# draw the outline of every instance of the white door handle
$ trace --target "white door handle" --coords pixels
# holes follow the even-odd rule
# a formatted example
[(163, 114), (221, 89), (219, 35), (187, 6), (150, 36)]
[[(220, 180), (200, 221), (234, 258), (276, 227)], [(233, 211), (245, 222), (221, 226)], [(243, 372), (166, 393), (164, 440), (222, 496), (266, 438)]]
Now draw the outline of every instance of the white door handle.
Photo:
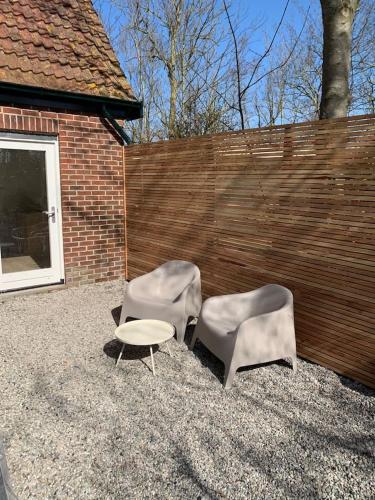
[(55, 206), (51, 207), (51, 211), (42, 211), (42, 213), (46, 215), (50, 218), (51, 218), (51, 219), (54, 224), (55, 220), (55, 207), (53, 207)]

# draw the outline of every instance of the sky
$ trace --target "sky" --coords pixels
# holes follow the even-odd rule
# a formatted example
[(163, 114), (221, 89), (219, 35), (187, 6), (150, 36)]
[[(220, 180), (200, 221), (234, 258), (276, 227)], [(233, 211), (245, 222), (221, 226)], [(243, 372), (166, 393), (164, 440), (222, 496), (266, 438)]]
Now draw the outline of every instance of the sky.
[[(247, 5), (251, 7), (255, 13), (262, 14), (270, 18), (270, 20), (280, 17), (284, 8), (285, 4), (285, 0), (261, 0), (257, 1), (251, 0), (234, 0), (233, 5), (237, 4), (239, 8)], [(320, 4), (318, 0), (300, 0), (297, 2), (292, 0), (289, 7), (288, 5), (289, 13), (294, 14), (298, 14), (298, 5), (299, 5), (306, 9), (310, 5), (316, 4), (316, 5)]]
[[(286, 4), (286, 0), (232, 0), (232, 12), (238, 12), (243, 19), (243, 27), (245, 28), (251, 24), (252, 20), (257, 19), (263, 23), (258, 33), (258, 37), (262, 37), (262, 33), (267, 33), (271, 36), (281, 17)], [(293, 24), (298, 32), (301, 28), (304, 20), (304, 14), (307, 10), (309, 6), (315, 9), (320, 8), (320, 4), (319, 0), (290, 0), (284, 20), (285, 24)], [(262, 39), (253, 39), (254, 46), (254, 50), (258, 49), (261, 50), (264, 45)]]
[[(266, 24), (271, 28), (277, 23), (284, 9), (286, 1), (284, 0), (232, 0), (232, 9), (238, 9), (241, 13), (241, 10), (246, 12), (246, 15), (250, 17), (262, 17), (266, 20)], [(291, 1), (288, 7), (287, 14), (288, 19), (292, 20), (294, 17), (296, 21), (301, 17), (300, 8), (307, 10), (309, 5), (319, 6), (319, 0), (291, 0)]]
[[(235, 17), (237, 14), (241, 21), (243, 30), (246, 30), (255, 20), (262, 24), (261, 28), (251, 40), (253, 50), (261, 52), (264, 47), (264, 33), (272, 34), (280, 19), (287, 0), (229, 0), (231, 7), (231, 12)], [(294, 25), (297, 31), (301, 28), (304, 18), (304, 14), (309, 6), (320, 15), (320, 0), (290, 0), (285, 18), (286, 23)], [(109, 15), (114, 19), (114, 15), (113, 7), (110, 8), (111, 0), (94, 0), (94, 5), (97, 1), (100, 4), (105, 17)], [(126, 68), (120, 56), (120, 61), (126, 74)]]

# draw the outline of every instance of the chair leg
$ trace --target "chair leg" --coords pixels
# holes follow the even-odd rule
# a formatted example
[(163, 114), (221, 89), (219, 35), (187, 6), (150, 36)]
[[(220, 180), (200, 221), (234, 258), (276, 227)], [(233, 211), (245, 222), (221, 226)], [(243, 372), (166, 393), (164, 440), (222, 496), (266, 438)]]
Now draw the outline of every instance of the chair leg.
[(151, 357), (152, 367), (153, 376), (155, 376), (155, 367), (154, 363), (153, 350), (151, 345), (150, 347), (150, 353)]
[(186, 328), (187, 321), (184, 319), (179, 321), (175, 324), (177, 343), (182, 344), (184, 340)]
[(237, 368), (233, 365), (227, 365), (226, 364), (225, 369), (223, 384), (224, 388), (227, 389), (231, 388), (234, 376), (237, 370)]
[(122, 346), (119, 356), (116, 363), (116, 368), (121, 358), (125, 347), (125, 343), (123, 343)]
[(296, 371), (297, 373), (297, 359), (296, 355), (295, 355), (291, 357), (293, 371), (295, 375)]
[(126, 322), (127, 314), (126, 310), (125, 312), (125, 307), (123, 304), (122, 307), (119, 321), (119, 325), (120, 325)]
[(198, 337), (198, 331), (196, 326), (194, 329), (192, 338), (189, 346), (189, 350), (193, 350), (195, 344)]
[(166, 346), (170, 357), (172, 357), (172, 356), (168, 342), (167, 341)]

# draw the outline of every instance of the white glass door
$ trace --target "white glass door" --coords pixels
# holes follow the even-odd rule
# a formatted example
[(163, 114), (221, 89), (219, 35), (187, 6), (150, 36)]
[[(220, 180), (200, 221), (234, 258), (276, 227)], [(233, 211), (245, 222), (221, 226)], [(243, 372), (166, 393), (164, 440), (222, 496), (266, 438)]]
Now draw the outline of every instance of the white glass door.
[(63, 261), (60, 198), (58, 147), (56, 138), (35, 137), (12, 134), (1, 134), (0, 139), (0, 291), (12, 290), (61, 282), (63, 278)]

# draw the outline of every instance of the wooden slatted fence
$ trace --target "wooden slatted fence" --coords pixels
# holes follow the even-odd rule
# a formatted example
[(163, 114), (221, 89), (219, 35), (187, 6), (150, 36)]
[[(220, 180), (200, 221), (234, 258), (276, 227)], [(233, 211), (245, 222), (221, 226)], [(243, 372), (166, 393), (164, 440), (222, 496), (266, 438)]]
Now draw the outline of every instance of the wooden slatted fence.
[(295, 314), (298, 354), (375, 388), (375, 261), (374, 257), (375, 209), (375, 115), (367, 115), (335, 120), (330, 120), (220, 134), (172, 141), (130, 146), (126, 151), (127, 229), (129, 278), (145, 273), (168, 259), (183, 259), (195, 261), (201, 269), (205, 296), (246, 291), (268, 283), (279, 283), (291, 289), (295, 298)]

